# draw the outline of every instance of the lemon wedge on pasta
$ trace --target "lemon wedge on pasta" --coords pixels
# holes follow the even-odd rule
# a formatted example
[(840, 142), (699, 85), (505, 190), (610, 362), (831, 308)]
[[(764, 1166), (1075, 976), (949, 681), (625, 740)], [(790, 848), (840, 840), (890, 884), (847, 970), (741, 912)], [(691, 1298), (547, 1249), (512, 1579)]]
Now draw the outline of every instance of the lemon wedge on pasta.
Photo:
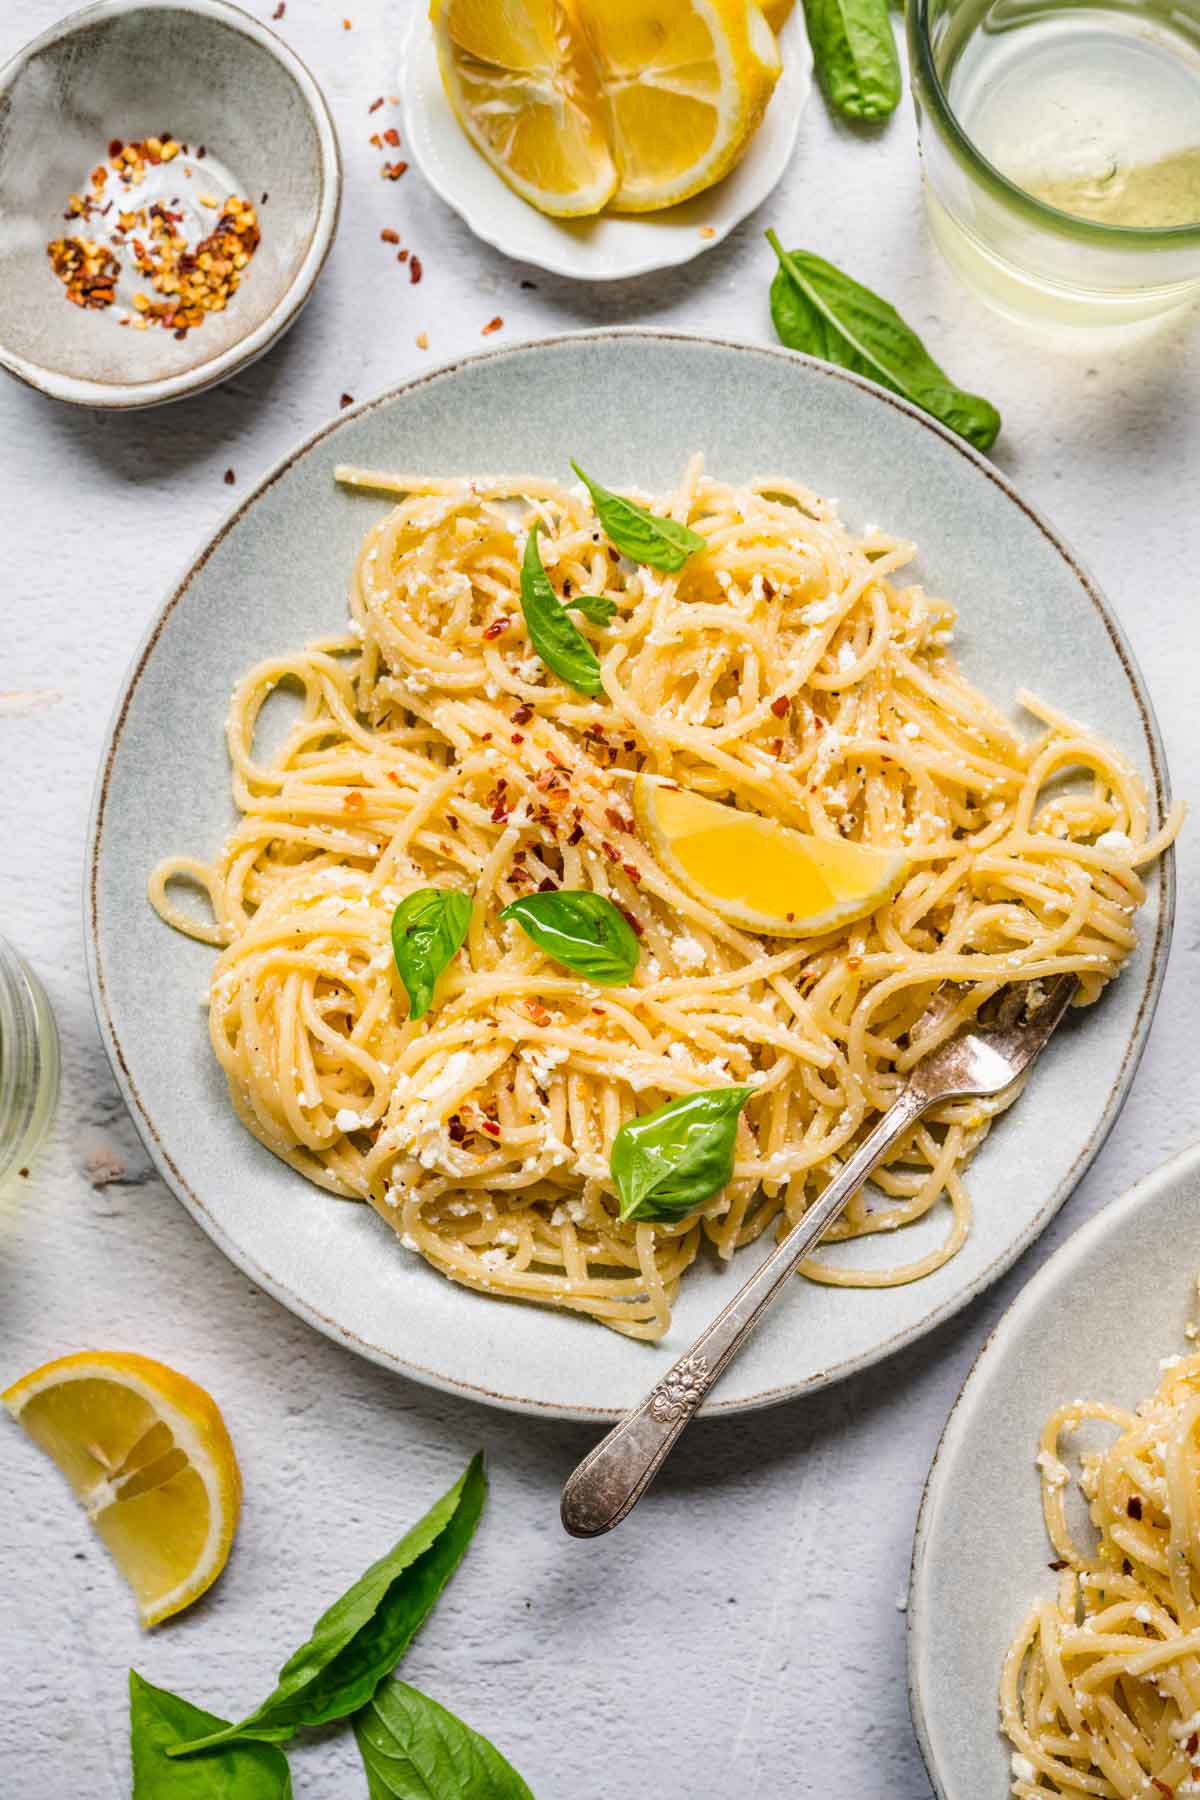
[(561, 217), (592, 215), (602, 209), (618, 187), (619, 175), (606, 135), (594, 66), (563, 0), (432, 0), (430, 13), (444, 89), (458, 121), (476, 148), (515, 192), (544, 213)]
[(804, 937), (821, 935), (870, 914), (894, 893), (907, 872), (908, 858), (896, 851), (809, 835), (642, 774), (634, 783), (634, 807), (640, 826), (661, 865), (692, 895), (729, 921), (764, 935)]
[(88, 1351), (51, 1361), (27, 1374), (0, 1395), (7, 1409), (64, 1474), (92, 1524), (134, 1592), (142, 1625), (150, 1626), (184, 1609), (213, 1584), (228, 1558), (240, 1510), (241, 1480), (233, 1446), (219, 1409), (204, 1389), (163, 1363), (133, 1353)]

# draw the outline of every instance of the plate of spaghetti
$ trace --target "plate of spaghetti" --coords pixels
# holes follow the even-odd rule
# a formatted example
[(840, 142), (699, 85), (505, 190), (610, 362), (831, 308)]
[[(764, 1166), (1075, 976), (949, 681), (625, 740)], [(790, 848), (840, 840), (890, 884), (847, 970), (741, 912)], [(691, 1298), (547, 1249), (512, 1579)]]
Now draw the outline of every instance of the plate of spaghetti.
[(978, 1359), (949, 1420), (927, 1487), (917, 1531), (909, 1609), (910, 1676), (914, 1718), (934, 1787), (941, 1800), (1039, 1800), (1049, 1796), (1182, 1797), (1200, 1792), (1200, 1355), (1195, 1221), (1200, 1200), (1200, 1153), (1193, 1147), (1164, 1166), (1070, 1237), (1019, 1295)]
[(934, 992), (948, 1032), (1007, 981), (1079, 972), (1081, 1005), (1015, 1107), (949, 1106), (908, 1138), (723, 1383), (716, 1408), (759, 1405), (847, 1373), (930, 1327), (996, 1276), (1045, 1223), (1100, 1145), (1134, 1073), (1170, 936), (1172, 813), (1151, 705), (1111, 612), (1072, 556), (990, 465), (904, 404), (844, 372), (785, 353), (632, 330), (579, 335), (470, 359), (345, 414), (271, 473), (185, 574), (135, 661), (100, 773), (87, 897), (97, 1015), (126, 1097), (165, 1178), (228, 1253), (285, 1303), (365, 1354), (427, 1380), (515, 1407), (601, 1417), (629, 1404), (863, 1137), (929, 1041), (922, 1021)]

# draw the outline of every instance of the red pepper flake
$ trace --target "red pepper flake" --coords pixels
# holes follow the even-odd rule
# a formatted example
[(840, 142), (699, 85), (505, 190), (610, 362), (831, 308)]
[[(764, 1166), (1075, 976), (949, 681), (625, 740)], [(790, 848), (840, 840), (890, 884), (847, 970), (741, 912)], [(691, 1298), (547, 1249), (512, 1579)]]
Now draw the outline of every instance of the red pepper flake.
[(391, 181), (396, 181), (407, 171), (408, 163), (404, 160), (397, 160), (391, 163), (385, 163), (382, 168), (381, 173), (384, 179)]
[(814, 715), (813, 722), (816, 729), (821, 730), (825, 729), (825, 720), (819, 715)]
[(623, 872), (627, 877), (635, 886), (640, 884), (642, 878), (640, 870), (633, 864), (627, 863), (622, 865)]
[(400, 241), (398, 232), (391, 228), (383, 228), (380, 233), (381, 240), (386, 243), (394, 245), (398, 245)]
[(523, 725), (529, 722), (533, 716), (533, 709), (528, 706), (522, 705), (515, 710), (512, 716), (513, 723)]
[(1185, 1749), (1189, 1757), (1194, 1757), (1200, 1748), (1200, 1734), (1193, 1732), (1189, 1737), (1186, 1743)]
[(1047, 1565), (1052, 1572), (1061, 1572), (1067, 1569), (1069, 1565), (1065, 1559), (1056, 1559)]
[(605, 816), (608, 821), (616, 830), (626, 833), (630, 833), (634, 830), (632, 820), (625, 818), (615, 808), (605, 808)]
[(772, 701), (770, 710), (774, 716), (781, 719), (787, 716), (791, 704), (790, 697), (781, 695)]
[(494, 640), (503, 634), (511, 626), (511, 618), (507, 616), (500, 616), (492, 621), (484, 630), (482, 635), (485, 640)]
[(1167, 1800), (1175, 1800), (1175, 1788), (1155, 1777), (1151, 1777), (1151, 1784), (1158, 1792), (1167, 1797)]
[(372, 114), (383, 107), (384, 103), (384, 96), (380, 95), (369, 105), (368, 112)]
[(348, 18), (343, 18), (342, 23), (344, 30), (349, 31), (352, 27), (351, 20)]
[(346, 796), (343, 803), (343, 810), (347, 812), (362, 812), (365, 802), (361, 790), (352, 790)]
[(644, 937), (644, 927), (631, 911), (623, 907), (618, 907), (619, 910), (638, 938)]
[(490, 335), (503, 327), (503, 319), (499, 314), (488, 322), (481, 330), (481, 335)]
[(377, 132), (371, 134), (368, 141), (373, 148), (382, 149), (382, 136)]
[(525, 740), (523, 734), (519, 733), (512, 733), (510, 742), (514, 745), (521, 745)]
[(862, 956), (849, 956), (846, 960), (846, 965), (849, 970), (855, 971), (861, 968), (863, 960)]
[(122, 140), (115, 138), (109, 141), (108, 149), (108, 153), (110, 160), (114, 160), (119, 157), (124, 147)]
[(411, 258), (410, 273), (410, 279), (412, 284), (416, 284), (422, 279), (423, 267), (420, 258), (415, 255)]
[(506, 821), (509, 815), (509, 810), (503, 799), (497, 801), (490, 815), (491, 822), (496, 823), (502, 823)]
[(540, 1026), (545, 1026), (551, 1023), (551, 1016), (548, 1010), (536, 999), (527, 999), (523, 1004), (528, 1015), (534, 1023)]
[(393, 147), (398, 147), (400, 142), (398, 130), (394, 127), (388, 127), (383, 131), (382, 136), (385, 142)]
[(1143, 1510), (1141, 1498), (1135, 1495), (1128, 1499), (1126, 1508), (1127, 1516), (1135, 1520), (1142, 1520)]
[(284, 17), (286, 9), (286, 0), (280, 0), (272, 15), (272, 19), (276, 21), (280, 20)]
[(795, 913), (790, 911), (785, 914), (785, 917), (788, 923), (794, 922), (795, 918)]
[(764, 595), (769, 600), (775, 597), (775, 589), (769, 578), (764, 577), (762, 584)]
[(234, 485), (236, 478), (234, 469), (231, 467), (224, 472), (223, 480), (226, 485)]
[(567, 844), (572, 847), (578, 844), (582, 839), (584, 835), (582, 827), (577, 824), (573, 828), (566, 840)]
[(541, 893), (553, 892), (557, 891), (557, 883), (551, 878), (548, 877), (539, 883), (537, 891)]
[(347, 392), (343, 392), (340, 397), (339, 406), (343, 409), (354, 403), (354, 396)]
[(452, 1142), (456, 1144), (462, 1144), (466, 1139), (467, 1131), (459, 1115), (455, 1114), (450, 1119), (447, 1126), (448, 1134)]
[(606, 840), (601, 840), (601, 847), (605, 855), (611, 863), (616, 863), (620, 861), (620, 856), (615, 847)]
[(490, 1136), (494, 1138), (499, 1138), (501, 1134), (500, 1126), (496, 1121), (486, 1118), (482, 1122), (482, 1130)]
[(203, 160), (207, 155), (207, 151), (206, 146), (203, 144), (197, 147), (196, 156), (198, 160)]
[(771, 740), (770, 748), (773, 755), (777, 758), (781, 756), (784, 748), (784, 741), (781, 737)]
[(406, 263), (409, 259), (409, 251), (405, 248), (398, 251), (396, 259), (398, 263)]

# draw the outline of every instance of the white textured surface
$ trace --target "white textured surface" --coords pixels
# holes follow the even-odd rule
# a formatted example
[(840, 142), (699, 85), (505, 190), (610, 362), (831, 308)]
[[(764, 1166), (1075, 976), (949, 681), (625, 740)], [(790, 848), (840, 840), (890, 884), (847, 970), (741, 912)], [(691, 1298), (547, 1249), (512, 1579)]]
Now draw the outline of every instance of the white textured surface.
[[(594, 291), (526, 272), (478, 246), (411, 172), (393, 186), (367, 142), (403, 24), (390, 0), (350, 0), (352, 30), (330, 4), (291, 0), (281, 28), (324, 84), (341, 129), (348, 181), (340, 238), (308, 312), (272, 356), (219, 391), (151, 414), (104, 418), (66, 410), (10, 383), (0, 389), (2, 690), (48, 692), (40, 710), (0, 709), (0, 923), (43, 975), (65, 1038), (64, 1088), (53, 1142), (0, 1213), (0, 1376), (83, 1345), (124, 1345), (164, 1357), (208, 1385), (224, 1406), (242, 1458), (248, 1496), (235, 1557), (216, 1592), (177, 1625), (141, 1640), (125, 1593), (51, 1470), (12, 1429), (0, 1430), (0, 1659), (6, 1699), (0, 1730), (0, 1793), (49, 1800), (77, 1791), (112, 1800), (128, 1793), (124, 1684), (127, 1665), (226, 1714), (255, 1701), (318, 1611), (450, 1481), (475, 1445), (489, 1450), (493, 1498), (467, 1563), (406, 1661), (406, 1674), (496, 1738), (542, 1800), (601, 1800), (624, 1791), (677, 1800), (774, 1800), (784, 1793), (838, 1800), (914, 1800), (929, 1793), (906, 1715), (902, 1595), (919, 1488), (952, 1397), (991, 1321), (1051, 1246), (1200, 1128), (1193, 1020), (1200, 934), (1194, 830), (1181, 850), (1181, 905), (1165, 994), (1133, 1095), (1105, 1151), (1044, 1240), (983, 1302), (890, 1365), (802, 1404), (695, 1429), (648, 1502), (612, 1539), (577, 1546), (559, 1532), (556, 1490), (592, 1434), (437, 1398), (364, 1365), (300, 1325), (236, 1274), (154, 1179), (119, 1105), (93, 1026), (81, 951), (80, 880), (92, 776), (114, 692), (135, 643), (174, 575), (248, 482), (333, 411), (343, 390), (361, 398), (434, 361), (479, 347), (481, 326), (502, 314), (504, 342), (578, 324), (640, 321), (768, 340), (766, 223), (838, 262), (891, 297), (960, 380), (990, 394), (1006, 415), (999, 460), (1085, 556), (1121, 613), (1156, 699), (1178, 791), (1187, 796), (1200, 755), (1195, 491), (1200, 469), (1200, 348), (1184, 319), (1125, 349), (1048, 350), (991, 316), (940, 267), (923, 223), (908, 104), (881, 135), (836, 129), (815, 99), (780, 196), (715, 252), (677, 274)], [(348, 1739), (306, 1743), (293, 1757), (298, 1800), (338, 1800), (364, 1791)], [(59, 0), (27, 0), (0, 16), (0, 56), (55, 17)], [(378, 237), (390, 223), (424, 260), (416, 288)]]

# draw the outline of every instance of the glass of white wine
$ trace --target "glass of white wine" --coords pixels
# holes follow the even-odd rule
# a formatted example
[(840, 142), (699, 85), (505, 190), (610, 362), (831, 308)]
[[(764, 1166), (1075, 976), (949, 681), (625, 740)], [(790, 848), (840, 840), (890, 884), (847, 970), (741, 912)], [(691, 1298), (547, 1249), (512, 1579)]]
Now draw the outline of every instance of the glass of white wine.
[(1200, 294), (1200, 0), (908, 0), (908, 37), (926, 191), (933, 231), (947, 259), (999, 309), (1019, 317), (1084, 326), (1140, 320), (1187, 303)]

